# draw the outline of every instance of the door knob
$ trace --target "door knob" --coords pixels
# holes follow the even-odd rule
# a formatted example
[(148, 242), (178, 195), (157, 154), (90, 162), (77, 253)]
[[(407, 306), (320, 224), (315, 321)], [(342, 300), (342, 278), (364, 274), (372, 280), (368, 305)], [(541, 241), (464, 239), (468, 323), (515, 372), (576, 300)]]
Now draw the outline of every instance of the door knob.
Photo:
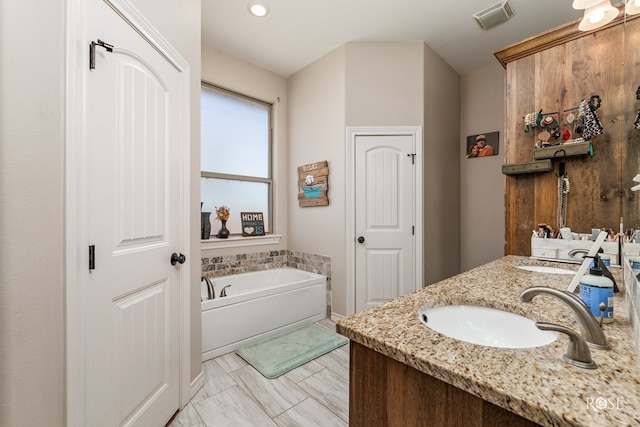
[(357, 239), (358, 243), (362, 243), (361, 244), (365, 242), (365, 238), (363, 236), (359, 236)]
[(185, 255), (181, 253), (179, 255), (176, 253), (172, 253), (170, 261), (172, 265), (175, 265), (177, 263), (182, 264), (186, 261), (186, 257)]

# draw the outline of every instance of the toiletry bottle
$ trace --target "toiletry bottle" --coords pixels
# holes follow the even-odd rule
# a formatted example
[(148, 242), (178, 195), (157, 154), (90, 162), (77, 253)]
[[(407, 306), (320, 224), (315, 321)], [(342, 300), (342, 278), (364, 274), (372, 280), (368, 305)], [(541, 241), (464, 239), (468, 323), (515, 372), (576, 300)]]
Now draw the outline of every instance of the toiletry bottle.
[(634, 256), (629, 258), (629, 261), (631, 265), (633, 272), (634, 275), (638, 278), (640, 278), (640, 256)]
[(593, 316), (600, 320), (602, 313), (599, 306), (602, 303), (606, 304), (606, 308), (602, 322), (607, 323), (613, 322), (613, 282), (608, 278), (604, 276), (602, 270), (598, 267), (592, 267), (589, 274), (583, 276), (580, 282), (580, 296), (590, 310)]
[(640, 256), (631, 256), (633, 257), (629, 257), (629, 263), (631, 264), (631, 268), (633, 271), (633, 273), (637, 275), (640, 271)]

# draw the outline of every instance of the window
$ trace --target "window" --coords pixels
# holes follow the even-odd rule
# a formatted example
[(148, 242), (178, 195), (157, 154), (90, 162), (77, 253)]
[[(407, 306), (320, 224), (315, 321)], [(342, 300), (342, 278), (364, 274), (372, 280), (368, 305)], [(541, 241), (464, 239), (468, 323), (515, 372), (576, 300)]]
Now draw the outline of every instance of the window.
[(272, 105), (203, 83), (201, 93), (201, 191), (202, 211), (211, 212), (212, 236), (217, 232), (220, 222), (215, 220), (215, 207), (224, 205), (230, 208), (231, 214), (226, 226), (232, 234), (242, 234), (240, 212), (264, 212), (265, 233), (272, 233), (272, 187), (271, 142)]

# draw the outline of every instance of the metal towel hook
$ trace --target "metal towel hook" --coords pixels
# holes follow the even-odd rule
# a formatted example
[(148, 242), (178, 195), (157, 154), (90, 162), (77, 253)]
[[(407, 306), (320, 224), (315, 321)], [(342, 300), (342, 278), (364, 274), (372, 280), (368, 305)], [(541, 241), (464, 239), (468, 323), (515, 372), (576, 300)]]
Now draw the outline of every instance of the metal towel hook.
[(553, 157), (556, 158), (556, 156), (558, 153), (562, 153), (562, 157), (566, 157), (566, 150), (561, 148), (555, 151)]

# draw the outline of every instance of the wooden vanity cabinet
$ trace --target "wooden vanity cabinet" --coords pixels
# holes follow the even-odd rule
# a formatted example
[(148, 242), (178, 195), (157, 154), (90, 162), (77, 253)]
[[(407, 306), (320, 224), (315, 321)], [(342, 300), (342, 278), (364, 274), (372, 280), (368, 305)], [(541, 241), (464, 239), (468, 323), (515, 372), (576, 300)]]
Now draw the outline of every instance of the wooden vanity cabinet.
[(350, 347), (350, 373), (349, 426), (354, 427), (394, 426), (403, 427), (446, 426), (485, 427), (501, 426), (518, 427), (531, 427), (539, 425), (518, 415), (426, 374), (351, 340)]

